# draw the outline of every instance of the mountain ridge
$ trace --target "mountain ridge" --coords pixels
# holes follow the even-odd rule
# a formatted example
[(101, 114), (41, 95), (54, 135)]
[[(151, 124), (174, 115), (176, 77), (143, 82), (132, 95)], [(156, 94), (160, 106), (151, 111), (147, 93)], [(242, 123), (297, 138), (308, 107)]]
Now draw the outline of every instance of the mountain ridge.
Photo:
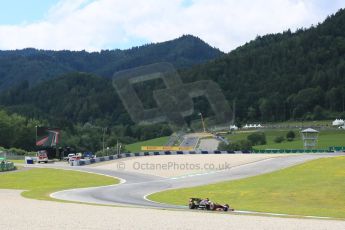
[[(236, 109), (236, 121), (238, 125), (249, 123), (294, 120), (315, 120), (339, 118), (345, 118), (345, 10), (340, 10), (320, 24), (307, 29), (300, 29), (293, 33), (289, 30), (282, 33), (261, 36), (226, 54), (219, 54), (218, 58), (200, 62), (193, 56), (191, 68), (183, 67), (185, 61), (182, 57), (186, 57), (194, 52), (189, 51), (185, 54), (184, 42), (174, 51), (179, 51), (171, 56), (158, 56), (150, 60), (164, 61), (175, 60), (177, 56), (182, 63), (174, 62), (184, 83), (202, 80), (212, 80), (218, 84), (230, 105), (235, 101)], [(63, 146), (84, 146), (83, 151), (101, 149), (100, 132), (106, 126), (110, 136), (106, 141), (108, 146), (115, 146), (118, 140), (123, 143), (129, 143), (161, 136), (170, 135), (171, 131), (167, 123), (146, 126), (136, 125), (130, 118), (112, 85), (110, 78), (100, 76), (99, 72), (110, 76), (113, 70), (148, 63), (141, 60), (139, 56), (114, 66), (105, 66), (102, 59), (91, 59), (87, 54), (82, 57), (85, 59), (72, 62), (66, 57), (59, 68), (50, 68), (52, 62), (45, 55), (32, 58), (29, 54), (28, 60), (36, 63), (35, 67), (6, 62), (14, 68), (9, 68), (0, 61), (0, 76), (9, 70), (21, 73), (25, 79), (30, 71), (34, 74), (36, 69), (45, 68), (53, 72), (50, 79), (43, 75), (43, 81), (30, 86), (29, 81), (23, 81), (0, 92), (0, 108), (10, 113), (9, 117), (0, 110), (1, 145), (8, 147), (15, 146), (32, 150), (34, 143), (34, 128), (40, 122), (45, 126), (58, 127), (63, 130)], [(149, 84), (138, 87), (141, 101), (151, 105), (152, 91), (158, 84)], [(197, 113), (201, 112), (207, 121), (208, 103), (202, 100), (195, 101), (195, 113), (190, 120), (201, 118)], [(75, 72), (75, 67), (84, 70), (97, 64), (102, 65), (97, 73), (87, 73)], [(103, 58), (111, 57), (111, 51), (105, 51)], [(89, 64), (90, 59), (97, 61), (89, 66), (83, 66), (83, 62)], [(65, 51), (63, 57), (66, 53), (72, 57), (76, 53)], [(167, 52), (164, 45), (157, 50)], [(17, 128), (26, 126), (20, 134)], [(16, 113), (25, 116), (25, 118), (15, 115)], [(197, 48), (199, 42), (195, 40)], [(130, 53), (138, 50), (134, 48)], [(29, 136), (31, 140), (25, 141)]]
[(230, 102), (236, 100), (236, 114), (241, 120), (262, 121), (317, 119), (334, 118), (338, 116), (345, 117), (345, 10), (341, 9), (333, 15), (327, 17), (324, 22), (307, 29), (300, 29), (293, 33), (289, 30), (282, 33), (259, 36), (254, 40), (217, 59), (182, 72), (185, 81), (193, 81), (203, 79), (210, 79), (218, 82), (227, 98)]
[(28, 81), (30, 87), (47, 80), (53, 79), (61, 75), (73, 72), (87, 72), (104, 77), (111, 77), (114, 72), (143, 65), (164, 61), (172, 63), (177, 68), (185, 68), (211, 60), (222, 55), (221, 51), (209, 45), (197, 37), (190, 35), (185, 35), (180, 37), (166, 42), (146, 44), (147, 45), (133, 47), (125, 50), (103, 50), (99, 52), (73, 51), (63, 50), (59, 51), (45, 50), (41, 50), (30, 48), (20, 50), (4, 51), (0, 51), (0, 90), (4, 90), (16, 85), (24, 81)]
[[(260, 37), (230, 52), (208, 62), (195, 65), (190, 68), (180, 69), (179, 73), (184, 82), (191, 82), (205, 79), (214, 81), (219, 84), (229, 104), (236, 100), (236, 116), (238, 122), (255, 121), (308, 120), (329, 119), (345, 116), (345, 11), (341, 10), (327, 18), (322, 24), (306, 29), (300, 29), (295, 32), (287, 31), (277, 34)], [(60, 118), (83, 123), (91, 120), (104, 119), (101, 123), (131, 123), (126, 112), (122, 109), (114, 111), (106, 107), (97, 108), (98, 101), (91, 98), (88, 103), (96, 109), (88, 111), (88, 105), (81, 106), (80, 113), (73, 112), (60, 113), (55, 110), (64, 111), (65, 107), (54, 108), (54, 103), (49, 107), (44, 108), (38, 103), (30, 100), (30, 98), (43, 98), (54, 101), (56, 96), (62, 94), (55, 90), (59, 88), (57, 84), (66, 84), (76, 91), (81, 90), (87, 92), (92, 90), (93, 85), (86, 83), (89, 87), (83, 88), (73, 85), (73, 81), (59, 80), (52, 80), (45, 84), (53, 85), (51, 93), (42, 93), (46, 87), (38, 85), (38, 88), (31, 89), (27, 83), (0, 94), (0, 104), (14, 112), (27, 113), (28, 106), (32, 106), (34, 112), (38, 107), (41, 114), (45, 113), (50, 117), (59, 114)], [(109, 100), (120, 102), (112, 87), (107, 87), (108, 95), (103, 95)], [(83, 104), (82, 98), (68, 94), (71, 101), (66, 100), (67, 104)], [(104, 81), (111, 81), (107, 78), (95, 82), (102, 85), (108, 85)], [(148, 99), (151, 92), (145, 92), (141, 98)], [(79, 72), (68, 76), (82, 77)], [(102, 114), (111, 114), (106, 118), (102, 118)], [(78, 108), (75, 106), (66, 106), (70, 108)], [(204, 107), (206, 103), (199, 103)], [(97, 91), (93, 95), (97, 97)], [(34, 117), (40, 115), (36, 113)]]

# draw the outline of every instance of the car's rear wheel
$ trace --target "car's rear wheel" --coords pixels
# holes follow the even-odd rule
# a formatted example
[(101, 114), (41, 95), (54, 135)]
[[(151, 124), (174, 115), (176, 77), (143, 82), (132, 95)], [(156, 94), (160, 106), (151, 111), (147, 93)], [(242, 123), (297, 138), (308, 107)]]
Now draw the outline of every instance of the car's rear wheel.
[(189, 205), (189, 209), (195, 209), (196, 207), (194, 203), (190, 203)]
[(229, 209), (229, 205), (226, 204), (223, 208), (224, 211), (228, 211)]

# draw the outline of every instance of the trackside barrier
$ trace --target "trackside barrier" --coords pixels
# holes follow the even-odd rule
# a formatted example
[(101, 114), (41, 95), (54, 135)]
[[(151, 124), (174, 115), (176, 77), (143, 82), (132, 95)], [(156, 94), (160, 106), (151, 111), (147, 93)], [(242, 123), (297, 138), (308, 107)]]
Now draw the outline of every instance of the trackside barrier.
[[(175, 151), (145, 152), (127, 153), (123, 153), (118, 155), (114, 155), (94, 158), (95, 159), (83, 159), (79, 160), (79, 165), (81, 166), (106, 161), (123, 158), (133, 157), (146, 156), (169, 155), (175, 155), (198, 154), (246, 154), (257, 153), (255, 154), (262, 153), (276, 154), (285, 153), (317, 153), (334, 152), (331, 148), (327, 149), (314, 149), (310, 150), (300, 149), (271, 149), (261, 150), (255, 149), (251, 151), (247, 150), (239, 151), (221, 151), (217, 150), (211, 151)], [(343, 148), (345, 152), (345, 147), (332, 147), (339, 149)]]
[(254, 148), (253, 153), (268, 153), (272, 154), (281, 153), (321, 153), (330, 152), (334, 152), (334, 150), (328, 149), (269, 149), (261, 150), (255, 149)]
[[(176, 155), (197, 154), (249, 154), (253, 152), (249, 151), (245, 151), (247, 150), (241, 151), (222, 151), (216, 150), (214, 151), (175, 151), (145, 152), (128, 153), (124, 153), (117, 155), (113, 155), (109, 156), (99, 157), (92, 159), (83, 159), (79, 160), (79, 166), (87, 165), (100, 162), (117, 159), (124, 158), (132, 157), (147, 156), (168, 155)], [(75, 166), (77, 165), (73, 165), (71, 166)]]
[(331, 146), (330, 148), (329, 146), (329, 151), (337, 151), (335, 152), (345, 151), (345, 146)]

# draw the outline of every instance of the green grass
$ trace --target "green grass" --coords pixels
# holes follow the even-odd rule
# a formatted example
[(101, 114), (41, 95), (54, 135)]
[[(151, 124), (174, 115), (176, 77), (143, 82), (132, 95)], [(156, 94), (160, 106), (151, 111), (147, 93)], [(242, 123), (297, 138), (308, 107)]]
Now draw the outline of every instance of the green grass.
[[(303, 145), (299, 130), (295, 129), (297, 130), (292, 130), (296, 133), (296, 138), (290, 142), (285, 140), (284, 142), (280, 143), (275, 143), (274, 140), (277, 136), (282, 136), (286, 137), (286, 133), (290, 130), (262, 130), (266, 135), (267, 145), (260, 145), (253, 147), (256, 149), (303, 149)], [(319, 149), (327, 149), (331, 146), (345, 146), (345, 130), (327, 130), (325, 131), (320, 131), (318, 141), (316, 148)], [(231, 141), (236, 141), (244, 139), (249, 135), (256, 131), (247, 131), (243, 132), (239, 131), (234, 134), (227, 135), (227, 138)]]
[(166, 137), (162, 137), (149, 140), (140, 142), (137, 142), (132, 144), (126, 145), (126, 150), (127, 150), (131, 152), (140, 152), (141, 150), (141, 146), (162, 146), (166, 144), (169, 138), (168, 136)]
[(14, 163), (20, 163), (25, 164), (25, 160), (24, 159), (18, 160), (12, 160), (8, 159), (8, 161), (10, 161)]
[(58, 191), (68, 189), (87, 187), (91, 187), (115, 184), (119, 183), (119, 180), (117, 179), (105, 176), (88, 173), (67, 170), (53, 169), (32, 169), (13, 173), (0, 174), (0, 189), (10, 189), (27, 190), (22, 193), (24, 197), (36, 199), (47, 200), (55, 200), (49, 196), (49, 194)]
[(277, 125), (294, 126), (305, 126), (303, 127), (310, 126), (330, 126), (332, 124), (332, 120), (322, 120), (318, 121), (293, 121), (275, 122), (269, 122), (264, 124), (267, 125)]
[(228, 203), (238, 210), (247, 210), (263, 212), (281, 213), (299, 215), (325, 216), (339, 218), (345, 218), (345, 157), (335, 157), (316, 160), (275, 172), (271, 173), (239, 180), (232, 181), (184, 189), (170, 190), (150, 195), (149, 199), (160, 202), (181, 205), (187, 205), (189, 197), (207, 197), (212, 200), (224, 203)]

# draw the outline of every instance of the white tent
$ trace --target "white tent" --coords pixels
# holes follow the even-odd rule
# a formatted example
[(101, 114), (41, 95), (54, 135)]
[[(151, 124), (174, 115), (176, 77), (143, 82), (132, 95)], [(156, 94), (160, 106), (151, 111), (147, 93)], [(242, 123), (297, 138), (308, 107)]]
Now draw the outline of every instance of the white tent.
[(230, 130), (238, 130), (238, 127), (235, 125), (230, 125)]
[(243, 126), (243, 129), (257, 128), (261, 128), (264, 127), (260, 124), (248, 124), (250, 125), (246, 124), (247, 125)]
[(342, 119), (337, 119), (333, 121), (332, 124), (334, 126), (341, 126), (345, 124), (344, 120)]

